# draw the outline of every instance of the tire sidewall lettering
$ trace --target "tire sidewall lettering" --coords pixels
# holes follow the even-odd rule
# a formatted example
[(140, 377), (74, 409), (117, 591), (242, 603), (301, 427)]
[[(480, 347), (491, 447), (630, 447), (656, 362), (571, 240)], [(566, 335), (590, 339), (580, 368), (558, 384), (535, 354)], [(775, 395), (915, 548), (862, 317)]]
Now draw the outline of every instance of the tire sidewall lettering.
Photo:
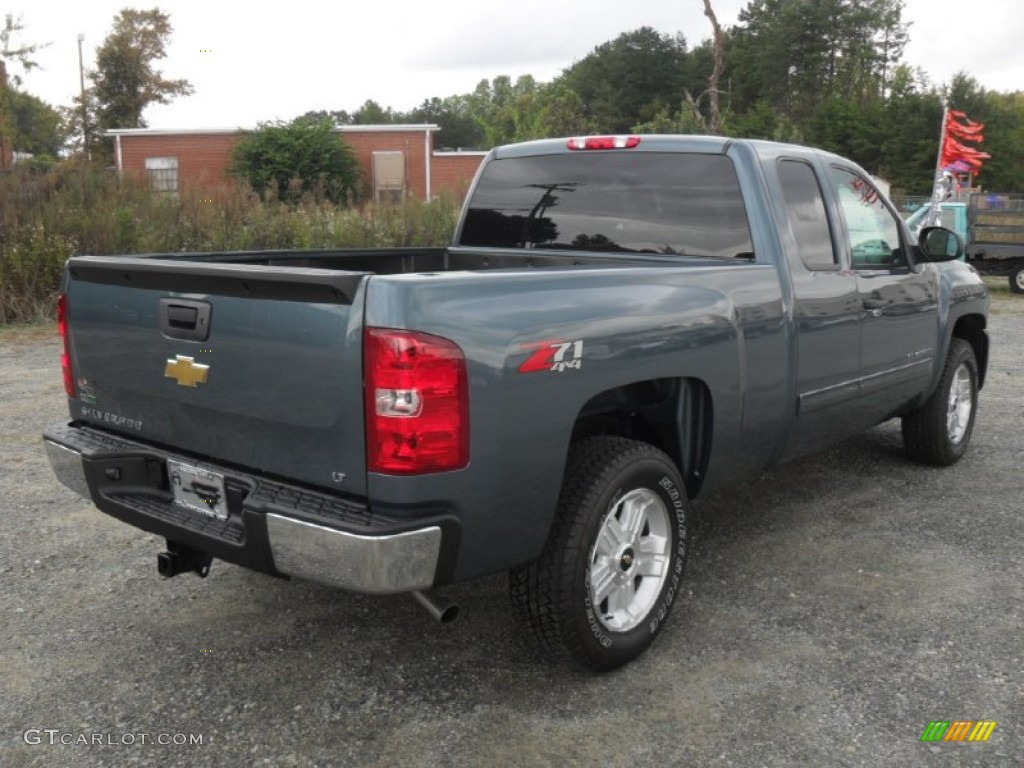
[(626, 493), (626, 489), (620, 486), (613, 494), (605, 511), (603, 517), (606, 517), (619, 503), (622, 498)]
[(589, 586), (589, 568), (584, 580), (584, 598), (585, 610), (588, 624), (591, 632), (600, 645), (605, 648), (610, 648), (614, 641), (612, 637), (604, 632), (600, 625), (592, 601), (591, 592)]
[(960, 450), (961, 445), (966, 446), (970, 439), (974, 424), (977, 407), (977, 372), (975, 366), (966, 358), (952, 369), (954, 374), (950, 377), (949, 385), (946, 389), (946, 396), (947, 400), (952, 391), (956, 377), (956, 373), (962, 365), (966, 368), (970, 382), (971, 390), (971, 409), (967, 427), (959, 441), (954, 442), (947, 431), (947, 440), (952, 450)]

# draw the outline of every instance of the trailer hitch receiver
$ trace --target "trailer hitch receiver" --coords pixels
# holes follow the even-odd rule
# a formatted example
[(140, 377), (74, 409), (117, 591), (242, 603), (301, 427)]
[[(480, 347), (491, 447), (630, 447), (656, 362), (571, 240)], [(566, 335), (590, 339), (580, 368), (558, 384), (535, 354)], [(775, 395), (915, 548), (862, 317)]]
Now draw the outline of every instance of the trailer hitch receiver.
[(208, 575), (213, 558), (205, 552), (167, 540), (167, 551), (159, 554), (157, 558), (158, 571), (160, 575), (169, 578), (185, 572), (191, 571), (204, 578)]

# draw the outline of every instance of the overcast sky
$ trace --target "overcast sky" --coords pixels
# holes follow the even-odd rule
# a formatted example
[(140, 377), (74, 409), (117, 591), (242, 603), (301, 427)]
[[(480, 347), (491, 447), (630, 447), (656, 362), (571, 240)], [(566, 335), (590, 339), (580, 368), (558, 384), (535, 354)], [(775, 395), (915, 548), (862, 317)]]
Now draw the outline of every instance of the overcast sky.
[[(166, 0), (158, 6), (170, 15), (174, 30), (166, 59), (157, 65), (167, 77), (189, 79), (196, 94), (147, 109), (144, 116), (152, 128), (251, 127), (261, 120), (290, 119), (312, 109), (357, 109), (367, 98), (402, 111), (418, 106), (425, 98), (468, 92), (483, 78), (529, 74), (546, 82), (601, 43), (644, 25), (668, 34), (682, 32), (692, 45), (711, 35), (701, 0), (517, 0), (503, 3), (457, 0), (384, 0), (377, 3), (292, 1), (272, 5)], [(905, 0), (904, 20), (912, 23), (904, 60), (927, 71), (934, 83), (947, 82), (956, 71), (966, 70), (986, 88), (1003, 91), (1024, 90), (1024, 14), (1020, 0)], [(153, 3), (103, 0), (9, 0), (0, 11), (20, 16), (25, 28), (19, 41), (51, 43), (35, 57), (43, 68), (24, 75), (24, 89), (54, 105), (69, 105), (79, 88), (78, 33), (82, 33), (86, 69), (93, 67), (95, 49), (109, 32), (114, 15), (125, 6), (148, 8)], [(712, 0), (722, 25), (732, 25), (746, 0)]]

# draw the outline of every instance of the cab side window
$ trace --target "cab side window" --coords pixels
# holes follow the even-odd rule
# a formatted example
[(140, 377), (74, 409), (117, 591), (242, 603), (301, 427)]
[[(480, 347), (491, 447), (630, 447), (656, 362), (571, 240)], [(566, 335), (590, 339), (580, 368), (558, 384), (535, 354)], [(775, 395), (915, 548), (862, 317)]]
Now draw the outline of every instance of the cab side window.
[(824, 200), (813, 169), (806, 162), (784, 159), (779, 161), (777, 171), (790, 225), (797, 244), (798, 253), (805, 266), (812, 270), (838, 269), (838, 261), (834, 249)]
[(881, 269), (906, 266), (908, 262), (900, 238), (900, 227), (896, 218), (883, 203), (880, 195), (867, 179), (846, 169), (832, 166), (831, 177), (835, 193), (844, 217), (849, 240), (848, 244), (855, 269)]

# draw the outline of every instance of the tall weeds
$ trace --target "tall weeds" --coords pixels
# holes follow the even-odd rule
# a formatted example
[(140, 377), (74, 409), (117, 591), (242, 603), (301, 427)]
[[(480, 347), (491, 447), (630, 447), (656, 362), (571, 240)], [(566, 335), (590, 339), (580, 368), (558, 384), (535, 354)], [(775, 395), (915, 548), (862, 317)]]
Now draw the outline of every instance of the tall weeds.
[(176, 195), (152, 193), (141, 180), (117, 178), (111, 171), (67, 162), (45, 173), (14, 172), (0, 174), (0, 323), (26, 322), (51, 316), (65, 261), (69, 256), (237, 250), (425, 246), (444, 245), (450, 242), (461, 201), (443, 197), (427, 203), (413, 199), (396, 206), (363, 205), (342, 209), (312, 194), (295, 205), (262, 200), (238, 185), (207, 190), (186, 188)]

